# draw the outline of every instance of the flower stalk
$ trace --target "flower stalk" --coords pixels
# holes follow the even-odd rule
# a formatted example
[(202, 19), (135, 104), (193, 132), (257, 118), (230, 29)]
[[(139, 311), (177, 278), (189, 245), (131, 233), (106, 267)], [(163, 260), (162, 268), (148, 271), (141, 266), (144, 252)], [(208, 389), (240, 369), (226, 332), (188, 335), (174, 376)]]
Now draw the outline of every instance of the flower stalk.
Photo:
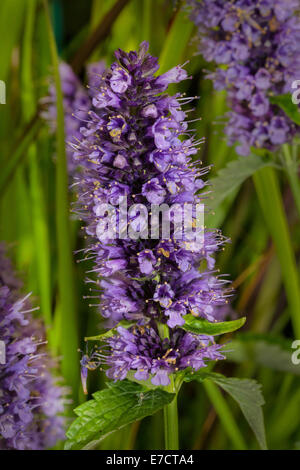
[(164, 423), (165, 445), (165, 450), (179, 450), (178, 425), (178, 421), (177, 398), (177, 392), (174, 385), (174, 378), (172, 377), (170, 378), (171, 382), (165, 389), (171, 393), (176, 393), (175, 397), (172, 402), (164, 407)]

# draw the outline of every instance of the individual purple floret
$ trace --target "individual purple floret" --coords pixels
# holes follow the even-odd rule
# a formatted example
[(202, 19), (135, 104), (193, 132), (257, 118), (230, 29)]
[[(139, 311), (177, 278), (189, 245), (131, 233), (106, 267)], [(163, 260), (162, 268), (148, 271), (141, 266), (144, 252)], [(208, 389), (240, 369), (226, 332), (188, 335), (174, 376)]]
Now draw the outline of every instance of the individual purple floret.
[(44, 332), (39, 323), (31, 317), (32, 309), (27, 296), (22, 298), (17, 291), (19, 284), (14, 276), (11, 265), (4, 253), (4, 248), (0, 244), (0, 339), (4, 345), (4, 353), (0, 366), (0, 449), (5, 450), (13, 449), (20, 450), (41, 450), (53, 447), (60, 440), (64, 439), (65, 418), (60, 415), (64, 410), (66, 399), (66, 390), (60, 386), (50, 372), (53, 365), (45, 349)]
[[(86, 71), (88, 84), (88, 88), (97, 89), (101, 82), (101, 77), (103, 73), (105, 70), (105, 63), (104, 61), (100, 61), (98, 62), (94, 62), (87, 65)], [(92, 94), (94, 93), (92, 90)]]
[[(197, 192), (205, 186), (202, 176), (208, 171), (192, 163), (191, 157), (197, 153), (197, 146), (203, 141), (196, 141), (188, 128), (186, 113), (181, 106), (193, 100), (182, 95), (169, 96), (166, 92), (168, 85), (188, 78), (186, 71), (180, 65), (161, 75), (155, 75), (159, 67), (156, 59), (147, 53), (148, 43), (142, 43), (139, 51), (126, 53), (121, 50), (116, 51), (117, 62), (104, 72), (92, 99), (93, 107), (89, 112), (88, 123), (81, 127), (81, 138), (74, 146), (74, 158), (81, 163), (81, 171), (75, 179), (74, 186), (78, 193), (77, 212), (86, 225), (84, 229), (91, 242), (86, 255), (95, 259), (94, 271), (100, 279), (96, 283), (96, 298), (99, 284), (101, 291), (101, 312), (110, 327), (122, 320), (135, 321), (140, 327), (160, 321), (173, 330), (185, 324), (184, 315), (189, 314), (211, 321), (217, 321), (220, 307), (226, 304), (229, 293), (226, 280), (216, 274), (214, 266), (214, 254), (225, 242), (219, 233), (198, 228), (198, 233), (203, 232), (203, 238), (191, 239), (189, 228), (185, 225), (180, 237), (174, 217), (189, 204), (193, 207), (190, 228), (198, 225), (194, 208), (203, 201)], [(168, 208), (163, 215), (163, 221), (170, 221), (170, 232), (164, 237), (161, 218), (152, 227), (131, 210), (134, 204), (145, 209), (148, 216), (153, 212), (155, 204), (165, 204)], [(173, 343), (183, 344), (183, 338), (193, 338), (193, 345), (200, 345), (200, 339), (174, 331)], [(117, 224), (108, 230), (103, 229), (113, 221)], [(113, 208), (109, 218), (104, 207)], [(159, 231), (158, 237), (152, 237), (152, 229)], [(199, 358), (208, 351), (200, 348)], [(111, 342), (114, 357), (114, 338)], [(162, 351), (165, 345), (157, 344)], [(131, 236), (134, 228), (136, 236)]]
[(218, 64), (215, 72), (208, 74), (208, 78), (212, 79), (216, 90), (227, 90), (230, 110), (228, 114), (229, 119), (225, 129), (229, 144), (232, 145), (238, 142), (237, 151), (240, 155), (249, 155), (250, 147), (265, 148), (274, 151), (282, 144), (290, 142), (299, 129), (277, 105), (271, 103), (269, 98), (291, 92), (293, 81), (300, 78), (300, 57), (298, 51), (298, 46), (300, 39), (300, 22), (296, 12), (300, 7), (299, 0), (234, 0), (230, 1), (220, 0), (186, 0), (192, 8), (191, 20), (197, 25), (199, 33), (200, 51), (206, 60)]

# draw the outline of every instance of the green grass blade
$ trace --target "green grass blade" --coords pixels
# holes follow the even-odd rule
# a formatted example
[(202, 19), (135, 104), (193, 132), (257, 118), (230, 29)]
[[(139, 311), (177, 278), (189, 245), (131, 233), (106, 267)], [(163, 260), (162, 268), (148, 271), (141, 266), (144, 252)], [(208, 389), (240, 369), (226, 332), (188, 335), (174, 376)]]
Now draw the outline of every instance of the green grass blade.
[(73, 69), (78, 74), (87, 60), (95, 50), (98, 46), (107, 36), (109, 34), (114, 23), (124, 8), (127, 4), (129, 0), (117, 0), (110, 10), (106, 13), (97, 26), (78, 50), (71, 64)]
[[(34, 254), (37, 272), (37, 279), (39, 291), (41, 311), (45, 322), (46, 328), (51, 325), (51, 300), (50, 251), (48, 230), (45, 209), (43, 189), (37, 156), (37, 148), (35, 143), (32, 143), (28, 149), (29, 165), (29, 186), (32, 217), (34, 246), (35, 246)], [(36, 105), (35, 103), (36, 99), (33, 86), (32, 59), (36, 7), (37, 3), (36, 0), (32, 0), (27, 6), (23, 44), (23, 57), (21, 74), (22, 82), (22, 94), (23, 116), (26, 121), (30, 120), (35, 112)]]
[(17, 42), (19, 35), (20, 35), (24, 17), (24, 10), (27, 3), (22, 0), (1, 0), (0, 5), (0, 30), (2, 39), (0, 49), (0, 79), (6, 81), (8, 74), (12, 56), (12, 51)]
[(78, 353), (77, 354), (78, 340), (78, 335), (75, 294), (76, 293), (73, 267), (73, 261), (69, 213), (68, 186), (68, 180), (65, 145), (64, 116), (63, 101), (59, 70), (59, 62), (54, 35), (52, 28), (48, 4), (47, 0), (43, 0), (47, 22), (47, 28), (52, 59), (57, 101), (57, 136), (56, 187), (56, 220), (57, 240), (58, 262), (58, 287), (61, 310), (61, 325), (63, 338), (61, 346), (62, 356), (62, 371), (67, 382), (72, 388), (73, 398), (76, 403), (79, 372)]
[(286, 218), (276, 175), (272, 168), (267, 167), (258, 171), (254, 176), (254, 181), (260, 204), (264, 214), (265, 219), (274, 242), (278, 259), (280, 263), (283, 281), (285, 288), (291, 318), (293, 325), (295, 335), (298, 339), (300, 336), (300, 297), (299, 280), (295, 258), (289, 232), (288, 224)]
[(188, 19), (185, 11), (179, 11), (176, 16), (168, 34), (167, 38), (164, 44), (159, 60), (160, 67), (159, 72), (163, 73), (167, 71), (173, 67), (181, 63), (186, 48), (190, 39), (193, 28), (193, 23)]
[(246, 450), (247, 446), (236, 422), (230, 408), (218, 387), (210, 380), (203, 381), (203, 385), (210, 400), (215, 410), (218, 415), (224, 430), (233, 444), (235, 449)]
[(9, 157), (2, 166), (0, 174), (0, 197), (4, 195), (6, 187), (12, 179), (15, 172), (19, 166), (22, 160), (22, 158), (26, 156), (27, 149), (31, 143), (36, 137), (38, 133), (42, 126), (42, 123), (35, 118), (25, 129), (19, 142), (14, 151), (13, 150)]
[(151, 29), (152, 9), (153, 6), (151, 0), (145, 0), (143, 1), (142, 20), (142, 36), (141, 41), (147, 40), (151, 45)]

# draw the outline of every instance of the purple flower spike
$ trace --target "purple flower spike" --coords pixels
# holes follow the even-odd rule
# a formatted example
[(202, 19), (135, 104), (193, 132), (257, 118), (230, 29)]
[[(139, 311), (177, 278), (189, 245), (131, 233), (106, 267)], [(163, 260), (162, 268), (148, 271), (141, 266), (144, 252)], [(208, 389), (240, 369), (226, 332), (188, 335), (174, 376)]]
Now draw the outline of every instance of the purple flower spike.
[[(70, 144), (75, 142), (80, 137), (80, 128), (87, 117), (87, 112), (91, 106), (90, 99), (87, 92), (68, 64), (62, 62), (59, 69), (60, 73), (63, 98), (63, 102), (65, 118), (65, 132), (68, 169), (70, 174), (74, 175), (78, 163), (73, 158), (73, 151)], [(56, 91), (54, 86), (52, 83), (49, 89), (49, 97), (42, 100), (42, 104), (46, 104), (47, 108), (42, 114), (42, 116), (48, 123), (52, 134), (55, 134), (57, 122), (56, 97)]]
[(44, 332), (39, 323), (30, 316), (31, 308), (27, 297), (20, 297), (18, 292), (19, 284), (14, 276), (11, 264), (5, 256), (3, 245), (0, 245), (0, 339), (4, 342), (5, 350), (5, 360), (0, 363), (0, 450), (42, 450), (53, 447), (58, 440), (64, 439), (65, 420), (60, 414), (64, 411), (66, 390), (58, 385), (50, 372), (53, 365), (44, 347)]

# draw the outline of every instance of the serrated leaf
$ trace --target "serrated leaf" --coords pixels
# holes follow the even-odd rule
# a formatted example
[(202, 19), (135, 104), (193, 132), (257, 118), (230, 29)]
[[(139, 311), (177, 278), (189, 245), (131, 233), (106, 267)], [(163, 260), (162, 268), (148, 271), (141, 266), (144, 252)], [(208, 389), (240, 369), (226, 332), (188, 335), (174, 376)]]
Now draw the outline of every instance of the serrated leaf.
[(72, 424), (67, 432), (68, 440), (65, 445), (65, 450), (85, 449), (94, 447), (110, 433), (140, 419), (153, 414), (171, 402), (174, 398), (175, 394), (169, 393), (159, 388), (151, 390), (136, 383), (125, 380), (114, 383), (107, 383), (107, 388), (93, 394), (93, 399), (81, 405), (74, 410), (78, 417)]
[(247, 361), (279, 371), (292, 373), (295, 375), (300, 375), (300, 368), (291, 362), (291, 355), (293, 351), (291, 348), (292, 340), (289, 342), (283, 339), (264, 334), (264, 335), (249, 333), (244, 334), (241, 334), (230, 343), (229, 350), (227, 353), (225, 348), (224, 350), (227, 359), (239, 363), (243, 363)]
[(197, 318), (190, 314), (184, 316), (185, 324), (181, 326), (185, 330), (196, 334), (217, 335), (228, 333), (235, 331), (240, 328), (245, 324), (246, 318), (244, 317), (236, 320), (223, 322), (210, 322), (206, 320), (201, 318)]
[(297, 105), (293, 103), (291, 94), (287, 93), (287, 94), (269, 97), (270, 102), (280, 107), (291, 120), (298, 125), (300, 125), (300, 116), (299, 109), (298, 105)]
[(238, 404), (243, 414), (253, 431), (259, 444), (262, 449), (267, 449), (263, 414), (262, 407), (265, 402), (261, 390), (261, 385), (254, 380), (250, 379), (228, 378), (220, 374), (214, 373), (196, 372), (187, 374), (184, 378), (184, 381), (189, 382), (194, 380), (202, 382), (202, 381), (207, 379), (211, 380), (218, 385), (232, 397)]
[(109, 338), (117, 334), (117, 328), (120, 327), (127, 329), (136, 324), (136, 322), (124, 320), (121, 320), (115, 327), (99, 335), (94, 336), (90, 337), (85, 337), (85, 341), (97, 341), (102, 340), (106, 338)]
[(248, 157), (241, 156), (236, 160), (232, 161), (224, 168), (219, 171), (216, 177), (211, 180), (212, 188), (211, 187), (212, 197), (210, 203), (210, 207), (213, 209), (217, 207), (221, 202), (244, 182), (248, 178), (254, 174), (258, 170), (266, 166), (272, 165), (272, 163), (259, 155), (253, 154)]

